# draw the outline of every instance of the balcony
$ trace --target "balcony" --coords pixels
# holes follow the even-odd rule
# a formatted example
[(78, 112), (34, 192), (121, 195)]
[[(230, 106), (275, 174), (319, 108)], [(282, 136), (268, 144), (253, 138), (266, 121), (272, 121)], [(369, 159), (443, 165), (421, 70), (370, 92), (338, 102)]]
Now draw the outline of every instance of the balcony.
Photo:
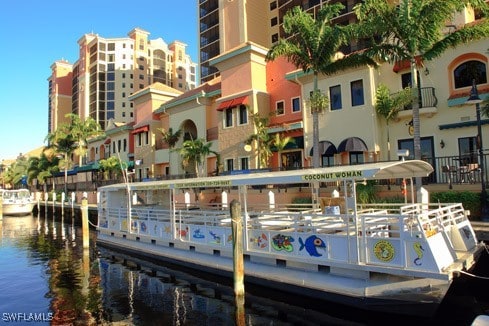
[[(438, 101), (436, 96), (434, 87), (424, 87), (419, 89), (419, 103), (420, 115), (425, 115), (430, 117), (437, 113), (437, 103)], [(401, 118), (411, 116), (412, 105), (404, 106), (404, 110), (402, 110), (398, 113), (398, 117)]]

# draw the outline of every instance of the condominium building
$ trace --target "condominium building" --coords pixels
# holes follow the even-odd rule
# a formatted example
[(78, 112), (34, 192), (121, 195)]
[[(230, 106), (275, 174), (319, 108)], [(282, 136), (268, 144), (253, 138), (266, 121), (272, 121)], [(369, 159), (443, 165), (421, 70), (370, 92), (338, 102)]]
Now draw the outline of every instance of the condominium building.
[(71, 113), (72, 102), (71, 104), (72, 96), (71, 83), (73, 74), (72, 65), (65, 60), (59, 60), (51, 65), (51, 75), (48, 79), (49, 90), (48, 113), (48, 132), (50, 133), (57, 129), (58, 125), (67, 121), (66, 115)]
[[(56, 127), (57, 122), (53, 121), (61, 118), (58, 112), (67, 111), (65, 106), (62, 110), (57, 106), (59, 101), (53, 101), (60, 96), (71, 96), (71, 108), (69, 112), (77, 114), (83, 119), (91, 117), (97, 121), (104, 130), (112, 119), (120, 123), (129, 123), (134, 120), (133, 103), (128, 99), (130, 95), (154, 83), (158, 82), (183, 92), (196, 88), (196, 65), (186, 52), (186, 44), (177, 40), (168, 45), (160, 38), (149, 40), (150, 33), (140, 28), (133, 28), (125, 38), (105, 38), (93, 33), (84, 35), (78, 40), (79, 50), (79, 59), (72, 65), (64, 62), (62, 66), (59, 62), (54, 65), (53, 74), (50, 78), (50, 130)], [(71, 66), (70, 78), (59, 80), (56, 76), (61, 67), (69, 71)], [(58, 93), (63, 90), (62, 94)]]

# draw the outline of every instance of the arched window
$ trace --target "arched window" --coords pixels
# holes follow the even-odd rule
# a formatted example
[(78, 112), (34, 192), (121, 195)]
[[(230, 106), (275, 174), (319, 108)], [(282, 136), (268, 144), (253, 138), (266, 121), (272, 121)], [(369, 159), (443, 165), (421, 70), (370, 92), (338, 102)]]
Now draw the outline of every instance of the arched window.
[(466, 87), (470, 87), (472, 84), (472, 80), (475, 79), (477, 84), (483, 84), (487, 83), (486, 64), (482, 62), (474, 60), (470, 60), (463, 63), (458, 66), (454, 69), (454, 73), (455, 89)]

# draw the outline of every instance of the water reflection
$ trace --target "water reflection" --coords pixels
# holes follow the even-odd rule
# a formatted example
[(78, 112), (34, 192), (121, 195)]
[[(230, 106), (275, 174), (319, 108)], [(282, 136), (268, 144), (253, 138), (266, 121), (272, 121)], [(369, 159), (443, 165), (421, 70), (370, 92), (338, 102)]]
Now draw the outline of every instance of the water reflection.
[[(59, 325), (252, 325), (368, 325), (392, 322), (389, 317), (373, 314), (362, 313), (330, 304), (326, 305), (304, 300), (297, 304), (279, 294), (274, 300), (266, 299), (274, 294), (269, 291), (258, 293), (248, 286), (244, 309), (237, 309), (231, 281), (218, 278), (199, 278), (174, 266), (145, 261), (103, 248), (96, 248), (96, 232), (90, 234), (90, 249), (83, 249), (81, 230), (72, 217), (55, 217), (45, 214), (39, 217), (4, 217), (0, 224), (0, 309), (2, 321), (20, 317), (14, 313), (39, 314), (46, 324)], [(468, 325), (475, 315), (489, 311), (488, 294), (477, 297), (467, 295), (466, 289), (484, 288), (483, 280), (475, 282), (467, 278), (455, 291), (460, 291), (460, 301), (446, 305), (440, 310), (441, 314), (432, 319), (396, 318), (396, 324), (444, 324), (452, 322)], [(479, 271), (487, 273), (489, 267), (486, 259)]]

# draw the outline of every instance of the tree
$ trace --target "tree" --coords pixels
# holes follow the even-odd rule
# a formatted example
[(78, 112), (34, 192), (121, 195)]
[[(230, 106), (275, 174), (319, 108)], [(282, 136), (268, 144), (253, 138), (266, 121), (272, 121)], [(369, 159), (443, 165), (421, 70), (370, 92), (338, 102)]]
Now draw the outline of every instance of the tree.
[(281, 154), (282, 152), (289, 143), (295, 143), (295, 142), (294, 138), (287, 136), (282, 135), (284, 134), (276, 133), (273, 138), (273, 145), (277, 151), (278, 153), (278, 166), (281, 171), (282, 167), (282, 161)]
[(172, 128), (170, 127), (167, 132), (164, 128), (156, 128), (161, 132), (162, 138), (162, 140), (167, 144), (168, 144), (170, 150), (169, 153), (169, 162), (171, 162), (171, 153), (175, 147), (180, 138), (182, 133), (182, 129), (177, 129), (174, 133)]
[(400, 92), (395, 94), (391, 95), (388, 87), (384, 84), (380, 84), (376, 91), (376, 100), (375, 109), (377, 113), (385, 119), (387, 127), (387, 135), (388, 157), (389, 162), (390, 160), (390, 139), (389, 122), (397, 117), (399, 111), (407, 104), (411, 103), (412, 99), (412, 92), (410, 88), (406, 88)]
[[(455, 12), (463, 10), (468, 5), (487, 11), (487, 6), (483, 0), (402, 0), (393, 2), (389, 0), (366, 0), (356, 6), (355, 11), (362, 27), (361, 31), (371, 36), (373, 44), (366, 53), (372, 58), (379, 58), (391, 63), (406, 61), (410, 63), (411, 73), (412, 109), (414, 133), (413, 137), (414, 153), (414, 159), (421, 159), (420, 125), (419, 112), (419, 100), (417, 73), (418, 63), (427, 60), (431, 60), (439, 56), (450, 47), (489, 36), (489, 21), (484, 20), (478, 24), (467, 25), (448, 34), (443, 34), (447, 21), (451, 20)], [(420, 178), (416, 178), (416, 187), (419, 192), (421, 185)]]
[[(44, 186), (44, 191), (47, 191), (45, 184), (47, 178), (52, 177), (55, 173), (59, 172), (59, 159), (55, 156), (48, 156), (44, 150), (39, 157), (34, 156), (28, 158), (28, 182), (31, 183), (34, 178), (38, 180), (39, 184)], [(54, 181), (53, 183), (53, 191), (54, 189)]]
[(269, 119), (265, 117), (261, 117), (258, 113), (253, 113), (255, 114), (251, 114), (252, 119), (256, 132), (256, 133), (249, 136), (244, 142), (249, 145), (255, 141), (255, 147), (257, 152), (258, 162), (258, 169), (269, 166), (269, 160), (272, 155), (271, 147), (272, 143), (272, 139), (268, 131)]
[(108, 157), (110, 158), (100, 160), (99, 163), (99, 169), (103, 172), (105, 181), (109, 179), (110, 174), (115, 173), (116, 177), (123, 174), (123, 172), (127, 167), (128, 166), (126, 162), (122, 162), (119, 158), (115, 156)]
[[(345, 56), (339, 55), (340, 49), (350, 43), (359, 33), (357, 24), (341, 25), (334, 23), (334, 19), (343, 13), (344, 6), (340, 3), (323, 5), (317, 13), (316, 19), (310, 14), (304, 11), (299, 7), (295, 7), (286, 13), (283, 22), (283, 29), (290, 37), (281, 39), (271, 47), (266, 57), (266, 61), (272, 61), (279, 57), (284, 56), (297, 67), (302, 69), (306, 73), (312, 72), (314, 77), (312, 97), (310, 101), (313, 124), (313, 148), (319, 148), (319, 113), (326, 109), (325, 100), (326, 95), (322, 94), (318, 87), (318, 74), (331, 75), (343, 70), (368, 64), (376, 66), (375, 62), (360, 51)], [(313, 164), (316, 168), (320, 166), (319, 151), (315, 150), (313, 154)]]
[(72, 137), (76, 143), (76, 147), (74, 152), (79, 158), (79, 165), (82, 166), (82, 158), (86, 155), (88, 148), (88, 139), (100, 135), (102, 132), (100, 126), (93, 118), (89, 117), (82, 121), (78, 115), (74, 114), (68, 114), (66, 115), (70, 120), (70, 125), (69, 129)]
[(28, 161), (26, 157), (21, 154), (12, 165), (10, 165), (4, 173), (4, 183), (9, 184), (14, 188), (25, 187), (27, 184), (27, 179)]
[(205, 141), (202, 137), (194, 140), (187, 140), (183, 142), (182, 147), (178, 149), (182, 159), (182, 164), (184, 168), (194, 165), (195, 172), (197, 177), (204, 176), (205, 158), (211, 154), (219, 155), (217, 153), (211, 150), (212, 142), (205, 143)]
[(57, 156), (60, 160), (59, 161), (59, 167), (64, 170), (64, 188), (65, 194), (67, 191), (66, 187), (67, 183), (67, 172), (71, 165), (71, 157), (76, 147), (76, 142), (71, 133), (70, 126), (69, 124), (61, 124), (54, 132), (50, 133), (45, 137), (48, 142), (47, 150), (50, 149), (54, 151), (53, 155)]

